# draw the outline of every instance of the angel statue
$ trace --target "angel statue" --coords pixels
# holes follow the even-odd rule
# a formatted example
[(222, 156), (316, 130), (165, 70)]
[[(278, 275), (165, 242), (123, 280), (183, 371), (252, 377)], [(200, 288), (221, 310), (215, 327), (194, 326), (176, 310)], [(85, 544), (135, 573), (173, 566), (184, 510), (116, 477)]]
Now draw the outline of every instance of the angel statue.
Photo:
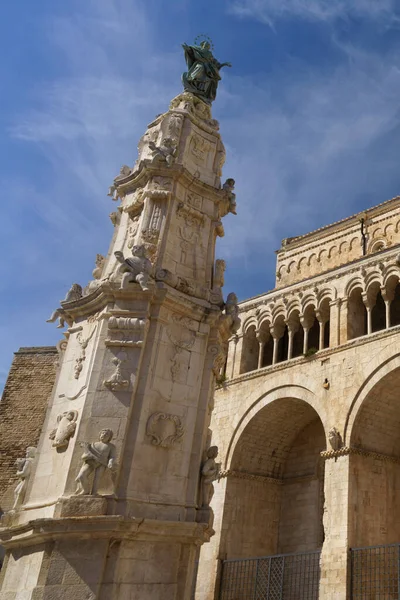
[(218, 83), (221, 79), (219, 71), (223, 66), (231, 67), (231, 63), (227, 62), (221, 63), (214, 58), (211, 48), (211, 43), (205, 39), (198, 45), (187, 45), (186, 43), (182, 45), (184, 52), (187, 65), (189, 71), (183, 73), (182, 80), (185, 91), (190, 92), (201, 99), (209, 105), (215, 100)]

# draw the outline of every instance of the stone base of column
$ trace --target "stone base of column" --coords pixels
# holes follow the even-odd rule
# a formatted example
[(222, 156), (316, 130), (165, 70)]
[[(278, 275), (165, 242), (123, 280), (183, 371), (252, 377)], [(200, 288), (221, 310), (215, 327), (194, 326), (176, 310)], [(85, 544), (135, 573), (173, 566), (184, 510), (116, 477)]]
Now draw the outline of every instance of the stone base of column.
[[(153, 600), (158, 597), (167, 600), (189, 600), (192, 589), (196, 557), (199, 546), (208, 541), (213, 532), (207, 524), (136, 519), (128, 519), (118, 516), (91, 516), (78, 516), (36, 520), (23, 525), (0, 530), (0, 541), (5, 547), (7, 552), (2, 571), (0, 600)], [(60, 510), (71, 510), (66, 498)], [(79, 509), (85, 506), (85, 498), (73, 499), (81, 502)]]
[(349, 581), (348, 572), (348, 555), (347, 548), (340, 547), (336, 548), (331, 547), (326, 550), (323, 549), (321, 555), (321, 571), (319, 593), (319, 598), (326, 600), (347, 600), (348, 596)]

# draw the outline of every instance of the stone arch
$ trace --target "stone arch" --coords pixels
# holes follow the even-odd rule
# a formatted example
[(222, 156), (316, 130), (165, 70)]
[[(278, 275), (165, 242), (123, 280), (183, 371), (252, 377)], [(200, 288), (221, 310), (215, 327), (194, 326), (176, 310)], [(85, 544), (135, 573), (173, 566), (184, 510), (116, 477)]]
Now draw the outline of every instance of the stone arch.
[(322, 422), (324, 422), (319, 411), (320, 409), (317, 396), (309, 389), (300, 385), (294, 384), (290, 385), (279, 386), (268, 391), (257, 399), (244, 413), (238, 423), (233, 433), (230, 441), (228, 447), (224, 464), (224, 469), (229, 469), (231, 458), (236, 446), (237, 442), (241, 435), (244, 429), (254, 416), (263, 408), (276, 400), (288, 397), (294, 397), (307, 403), (315, 410)]
[(254, 404), (243, 417), (233, 436), (225, 465), (230, 470), (226, 471), (227, 480), (224, 509), (222, 521), (220, 554), (230, 558), (239, 558), (289, 552), (315, 550), (321, 547), (323, 539), (322, 527), (324, 466), (320, 453), (326, 446), (326, 435), (321, 419), (310, 403), (298, 397), (310, 398), (313, 394), (308, 390), (299, 386), (283, 386), (268, 393)]
[(400, 485), (400, 404), (398, 400), (398, 390), (400, 386), (400, 353), (384, 362), (374, 371), (360, 389), (352, 405), (345, 431), (345, 438), (351, 449), (349, 460), (349, 514), (353, 514), (349, 532), (350, 544), (358, 546), (397, 543), (400, 536), (400, 499), (398, 492)]
[(255, 316), (251, 315), (245, 319), (242, 326), (242, 330), (243, 334), (247, 334), (250, 328), (253, 327), (257, 328), (257, 320)]
[(370, 392), (379, 381), (396, 369), (400, 368), (400, 353), (391, 356), (384, 361), (367, 377), (362, 385), (357, 392), (350, 406), (346, 420), (343, 439), (346, 446), (350, 444), (355, 418), (365, 399)]

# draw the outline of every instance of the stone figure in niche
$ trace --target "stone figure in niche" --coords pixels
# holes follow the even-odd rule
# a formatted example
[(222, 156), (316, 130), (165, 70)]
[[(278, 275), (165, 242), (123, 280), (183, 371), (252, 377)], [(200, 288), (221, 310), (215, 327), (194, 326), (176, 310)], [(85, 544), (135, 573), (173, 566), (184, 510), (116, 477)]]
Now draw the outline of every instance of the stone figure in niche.
[(207, 452), (207, 458), (202, 467), (201, 472), (201, 491), (200, 506), (203, 508), (209, 508), (214, 492), (213, 482), (218, 478), (219, 470), (219, 464), (214, 461), (218, 454), (218, 446), (211, 446)]
[[(66, 312), (63, 308), (58, 308), (53, 312), (51, 316), (46, 322), (54, 323), (58, 318), (59, 322), (56, 328), (63, 328), (66, 322), (68, 326), (72, 325), (73, 321)], [(61, 302), (61, 304), (78, 300), (82, 297), (82, 287), (78, 284), (74, 282), (71, 287), (67, 293), (66, 297)]]
[(176, 153), (176, 143), (170, 138), (168, 137), (163, 139), (160, 146), (156, 146), (156, 144), (152, 141), (149, 142), (149, 147), (152, 152), (152, 163), (160, 161), (166, 161), (168, 168), (173, 164)]
[(23, 503), (29, 478), (31, 474), (32, 464), (34, 460), (36, 453), (36, 447), (28, 447), (26, 450), (26, 457), (24, 458), (17, 459), (15, 465), (17, 468), (17, 475), (20, 480), (16, 487), (14, 491), (14, 499), (13, 510), (14, 510)]
[(230, 328), (232, 335), (236, 333), (240, 327), (241, 321), (238, 315), (239, 315), (238, 301), (237, 297), (235, 293), (232, 292), (228, 294), (227, 300), (225, 305), (225, 309), (226, 315), (231, 318), (231, 326)]
[[(111, 442), (114, 432), (110, 429), (102, 429), (99, 434), (99, 441), (92, 444), (85, 442), (84, 444), (85, 450), (82, 456), (83, 463), (75, 481), (77, 482), (77, 488), (75, 493), (78, 495), (96, 495), (99, 487), (100, 482), (106, 468), (114, 470), (116, 466), (115, 456), (116, 454), (115, 446)], [(90, 477), (94, 472), (93, 483), (90, 482)]]
[(329, 430), (328, 435), (328, 440), (331, 446), (334, 451), (339, 450), (342, 446), (343, 444), (340, 432), (335, 428), (337, 427), (333, 427)]
[(182, 77), (182, 81), (185, 91), (192, 93), (208, 104), (210, 104), (215, 100), (218, 84), (221, 78), (219, 71), (224, 66), (231, 67), (230, 62), (220, 63), (213, 55), (210, 41), (206, 40), (197, 45), (195, 39), (195, 45), (182, 44), (184, 54), (188, 69), (188, 71), (183, 73)]
[(74, 435), (76, 428), (76, 424), (78, 416), (78, 412), (75, 410), (71, 410), (60, 414), (57, 418), (57, 427), (50, 432), (49, 437), (53, 441), (52, 446), (58, 449), (66, 449), (69, 443), (69, 439)]
[(139, 283), (143, 291), (148, 291), (149, 289), (148, 284), (152, 267), (151, 261), (146, 256), (146, 250), (144, 244), (140, 245), (134, 245), (132, 248), (132, 258), (128, 258), (126, 259), (121, 251), (117, 251), (114, 253), (116, 258), (123, 266), (123, 270), (124, 274), (121, 281), (121, 289), (126, 289), (129, 282), (135, 282)]
[(231, 178), (228, 178), (223, 185), (223, 189), (224, 189), (228, 197), (229, 201), (229, 210), (232, 214), (237, 215), (236, 208), (236, 195), (234, 192), (235, 180)]

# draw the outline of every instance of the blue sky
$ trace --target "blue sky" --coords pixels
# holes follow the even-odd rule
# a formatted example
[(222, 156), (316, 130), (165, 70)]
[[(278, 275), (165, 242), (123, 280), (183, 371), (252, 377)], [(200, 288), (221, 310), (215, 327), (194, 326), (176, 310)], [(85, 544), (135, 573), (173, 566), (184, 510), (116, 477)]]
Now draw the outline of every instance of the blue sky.
[(192, 41), (198, 33), (208, 34), (214, 41), (217, 59), (232, 62), (233, 68), (224, 70), (213, 112), (219, 122), (228, 157), (223, 177), (235, 177), (239, 215), (225, 218), (225, 237), (219, 244), (217, 256), (228, 260), (225, 291), (236, 291), (240, 299), (266, 291), (274, 286), (275, 254), (282, 238), (304, 233), (400, 194), (399, 146), (400, 142), (400, 5), (394, 0), (150, 0), (21, 1), (3, 6), (0, 27), (1, 62), (0, 67), (0, 186), (2, 196), (0, 284), (2, 288), (0, 379), (4, 382), (15, 350), (22, 346), (56, 344), (61, 332), (45, 321), (74, 281), (85, 285), (91, 277), (96, 253), (106, 254), (113, 230), (108, 215), (115, 207), (105, 192), (122, 164), (134, 164), (138, 139), (155, 115), (167, 109), (169, 100), (181, 91), (180, 77), (185, 65), (180, 43)]

